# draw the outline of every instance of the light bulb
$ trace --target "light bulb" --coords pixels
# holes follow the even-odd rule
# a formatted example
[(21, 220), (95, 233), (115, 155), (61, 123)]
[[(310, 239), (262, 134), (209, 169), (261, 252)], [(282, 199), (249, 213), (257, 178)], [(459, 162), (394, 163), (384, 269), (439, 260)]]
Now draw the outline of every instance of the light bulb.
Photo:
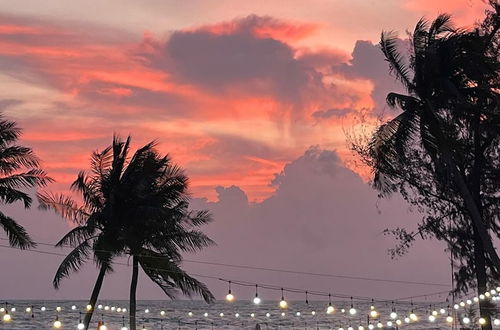
[(3, 320), (5, 322), (10, 322), (11, 320), (12, 319), (10, 314), (6, 313), (5, 315), (4, 313)]
[(346, 329), (349, 330), (354, 330), (354, 328), (350, 326)]
[(149, 313), (149, 309), (145, 309), (145, 312), (146, 314)]
[(225, 316), (223, 315), (225, 314), (221, 312), (219, 315), (221, 317)]
[(369, 324), (368, 327), (369, 330), (373, 330), (375, 328), (373, 324)]
[(74, 305), (72, 305), (71, 309), (74, 310), (76, 310), (77, 307)]
[(410, 315), (410, 319), (413, 321), (416, 321), (418, 318), (416, 314), (412, 312)]
[(377, 323), (377, 328), (383, 328), (383, 324), (380, 322)]
[(498, 319), (494, 319), (493, 324), (498, 326), (499, 324), (500, 326), (500, 320)]
[(364, 327), (363, 326), (359, 326), (358, 329), (359, 330), (364, 330)]
[(111, 306), (111, 311), (115, 311), (116, 309), (116, 308), (114, 305), (112, 308)]
[(269, 318), (271, 316), (270, 313), (266, 313), (266, 317)]
[(462, 321), (463, 321), (464, 324), (469, 324), (470, 323), (470, 319), (468, 317), (464, 317)]
[(56, 309), (57, 312), (59, 312), (63, 309), (59, 306), (57, 306)]
[(441, 308), (440, 311), (441, 314), (446, 314), (446, 310), (443, 308)]
[(126, 308), (122, 308), (122, 312), (124, 313), (128, 311), (127, 310)]
[(438, 314), (439, 313), (435, 310), (433, 310), (431, 314), (434, 316), (437, 316)]
[(80, 322), (77, 326), (77, 328), (78, 330), (82, 330), (86, 327), (85, 326), (84, 324)]
[(165, 316), (166, 312), (165, 314), (165, 311), (161, 311), (160, 314), (161, 316)]
[(26, 310), (27, 313), (31, 312), (31, 308), (29, 307), (27, 307)]
[(237, 318), (239, 318), (240, 314), (238, 313), (236, 313), (235, 316)]
[(58, 320), (55, 320), (53, 324), (54, 328), (60, 328), (62, 327), (62, 323)]
[(393, 311), (393, 312), (390, 313), (390, 318), (392, 319), (396, 319), (397, 317), (397, 313)]
[(430, 315), (428, 318), (430, 322), (435, 322), (436, 319), (434, 315)]
[(409, 317), (405, 317), (404, 322), (406, 323), (410, 323), (410, 321), (411, 321)]
[(107, 326), (103, 324), (99, 327), (99, 330), (107, 330)]
[(193, 316), (193, 314), (190, 310), (190, 312), (188, 312), (188, 316), (191, 317)]
[(88, 304), (86, 307), (87, 311), (93, 310), (92, 309), (92, 305)]
[(387, 324), (388, 327), (392, 327), (393, 325), (392, 321), (388, 321)]
[(351, 307), (349, 311), (349, 312), (351, 315), (355, 315), (357, 312), (355, 308), (353, 307)]
[(41, 311), (43, 312), (46, 311), (46, 307), (42, 306), (44, 307), (41, 307)]
[(205, 312), (204, 315), (204, 317), (208, 317), (208, 313)]
[(285, 317), (286, 315), (283, 311), (281, 314), (282, 317)]
[(230, 292), (226, 295), (226, 299), (229, 303), (230, 302), (234, 301), (234, 295)]
[(480, 300), (484, 300), (485, 299), (485, 295), (481, 294), (479, 297)]
[(261, 303), (261, 299), (256, 295), (253, 299), (253, 303), (256, 305), (259, 305)]
[(249, 315), (253, 318), (256, 316), (254, 315), (256, 314), (252, 313)]
[(370, 315), (372, 318), (376, 318), (378, 315), (377, 311), (376, 310), (372, 310), (370, 311)]
[(480, 325), (485, 325), (486, 323), (486, 319), (485, 319), (481, 317), (478, 321)]
[(0, 310), (0, 312), (3, 312), (1, 313), (5, 312), (5, 308), (1, 307)]
[(11, 309), (11, 312), (15, 312), (16, 310), (15, 306), (14, 308), (13, 306)]
[(302, 314), (300, 312), (296, 312), (296, 316), (300, 316)]
[(452, 323), (453, 321), (453, 317), (451, 316), (447, 316), (446, 319), (447, 324), (448, 323)]
[(116, 309), (117, 312), (121, 312), (121, 308), (120, 307)]
[(467, 305), (471, 305), (472, 304), (472, 300), (469, 299), (466, 301)]
[(466, 304), (462, 301), (459, 303), (460, 307), (464, 307), (465, 305)]
[(103, 305), (101, 304), (99, 304), (98, 307), (98, 309), (103, 309)]
[(397, 318), (396, 323), (398, 326), (402, 324), (402, 322), (399, 318), (398, 320)]
[(286, 300), (282, 299), (279, 304), (279, 307), (285, 309), (283, 308), (287, 308), (288, 304), (287, 304)]
[(317, 312), (313, 311), (312, 310), (311, 315), (315, 316), (313, 315), (316, 315), (316, 313)]
[(111, 308), (109, 306), (105, 306), (104, 309), (105, 310), (107, 311)]
[(332, 314), (335, 310), (333, 306), (331, 305), (330, 304), (327, 308), (327, 314)]
[(123, 330), (127, 330), (129, 329), (125, 326), (124, 326), (120, 329)]

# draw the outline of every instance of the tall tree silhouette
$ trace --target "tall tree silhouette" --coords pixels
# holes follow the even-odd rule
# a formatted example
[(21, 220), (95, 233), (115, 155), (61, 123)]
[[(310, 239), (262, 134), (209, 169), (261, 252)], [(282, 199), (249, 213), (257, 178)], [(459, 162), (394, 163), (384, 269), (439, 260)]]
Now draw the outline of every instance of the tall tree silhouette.
[[(29, 208), (32, 202), (32, 198), (22, 190), (45, 185), (52, 180), (47, 175), (40, 167), (40, 162), (37, 156), (33, 153), (32, 149), (24, 146), (18, 145), (17, 142), (21, 134), (21, 130), (14, 121), (8, 120), (0, 113), (0, 202), (7, 204), (11, 204), (17, 202), (23, 203), (25, 208)], [(13, 219), (0, 211), (0, 225), (8, 237), (9, 243), (12, 247), (24, 249), (30, 248), (36, 245), (30, 237), (26, 230)]]
[[(91, 161), (91, 169), (89, 173), (81, 172), (76, 180), (72, 185), (72, 189), (80, 194), (83, 200), (83, 205), (79, 205), (68, 196), (39, 193), (40, 204), (42, 208), (53, 210), (78, 225), (60, 240), (58, 246), (70, 245), (75, 248), (63, 261), (56, 274), (53, 286), (59, 287), (60, 280), (80, 268), (82, 264), (92, 256), (100, 270), (89, 304), (95, 307), (105, 274), (113, 270), (112, 265), (114, 258), (127, 255), (132, 256), (132, 280), (130, 294), (130, 328), (135, 329), (136, 320), (135, 316), (136, 302), (135, 295), (138, 277), (139, 265), (150, 278), (161, 287), (169, 297), (174, 298), (177, 288), (184, 294), (200, 293), (206, 301), (212, 301), (213, 297), (205, 285), (190, 276), (179, 267), (182, 260), (181, 253), (196, 251), (214, 243), (196, 228), (212, 220), (207, 211), (188, 211), (187, 178), (178, 167), (172, 164), (169, 156), (160, 156), (152, 142), (137, 150), (129, 159), (130, 137), (123, 141), (115, 137), (112, 145), (101, 152), (94, 152)], [(93, 312), (93, 308), (86, 313), (85, 324), (88, 329)]]
[[(380, 45), (392, 72), (407, 90), (407, 94), (390, 93), (387, 97), (388, 104), (403, 111), (394, 118), (386, 122), (377, 129), (366, 146), (356, 148), (374, 170), (374, 186), (385, 196), (395, 191), (401, 192), (404, 198), (428, 212), (417, 234), (424, 234), (448, 241), (453, 253), (473, 267), (477, 288), (480, 293), (487, 290), (488, 271), (497, 278), (500, 271), (500, 265), (497, 253), (492, 243), (491, 234), (499, 236), (498, 195), (500, 190), (499, 173), (500, 130), (498, 50), (498, 30), (500, 23), (497, 6), (493, 3), (493, 7), (484, 23), (474, 31), (453, 28), (449, 15), (441, 15), (432, 22), (420, 20), (410, 38), (411, 49), (409, 58), (405, 58), (398, 48), (399, 38), (393, 33), (383, 33)], [(415, 236), (399, 229), (393, 231), (402, 241), (401, 249), (406, 250)], [(487, 302), (481, 302), (481, 315), (488, 320), (482, 329), (491, 329)], [(458, 278), (470, 278), (461, 267)]]

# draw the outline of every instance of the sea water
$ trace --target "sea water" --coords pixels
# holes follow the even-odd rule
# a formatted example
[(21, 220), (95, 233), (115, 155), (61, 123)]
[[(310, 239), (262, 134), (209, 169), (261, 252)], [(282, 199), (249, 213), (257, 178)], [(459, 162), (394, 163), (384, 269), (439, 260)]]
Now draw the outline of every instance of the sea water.
[[(369, 322), (377, 328), (378, 321), (383, 324), (383, 329), (396, 329), (395, 320), (390, 319), (389, 315), (394, 306), (388, 303), (376, 306), (379, 317), (369, 319), (370, 303), (355, 303), (356, 315), (349, 314), (350, 302), (334, 302), (335, 312), (331, 314), (326, 314), (327, 302), (290, 302), (287, 309), (280, 309), (276, 302), (263, 302), (257, 306), (249, 301), (237, 301), (230, 303), (220, 301), (209, 305), (200, 301), (137, 301), (137, 329), (159, 330), (168, 329), (255, 329), (258, 323), (261, 329), (303, 329), (310, 330), (342, 328), (346, 330), (351, 327), (355, 330), (361, 325), (367, 330)], [(87, 301), (9, 301), (7, 307), (12, 319), (9, 323), (0, 321), (0, 330), (27, 329), (54, 329), (53, 325), (56, 318), (62, 323), (61, 329), (76, 329), (80, 319), (84, 317)], [(429, 303), (412, 305), (406, 304), (396, 306), (396, 311), (403, 324), (400, 328), (407, 329), (452, 329), (445, 321), (447, 314), (439, 314), (434, 323), (427, 320), (432, 308), (438, 310), (443, 307), (437, 304), (433, 308)], [(90, 329), (97, 330), (98, 321), (104, 322), (108, 330), (119, 330), (124, 326), (128, 327), (128, 301), (103, 300), (97, 303)], [(403, 322), (410, 312), (412, 308), (420, 320), (407, 324)], [(390, 321), (394, 322), (392, 327), (386, 324)], [(25, 308), (33, 308), (27, 312)], [(474, 318), (470, 317), (473, 323)]]

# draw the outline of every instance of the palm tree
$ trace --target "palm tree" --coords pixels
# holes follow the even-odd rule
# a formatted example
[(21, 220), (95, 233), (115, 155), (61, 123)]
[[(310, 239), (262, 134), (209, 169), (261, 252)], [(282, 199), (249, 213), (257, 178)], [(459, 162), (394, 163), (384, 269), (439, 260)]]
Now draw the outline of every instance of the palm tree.
[[(6, 204), (11, 204), (17, 202), (22, 202), (25, 208), (29, 208), (32, 202), (32, 198), (27, 193), (22, 191), (23, 188), (31, 188), (39, 186), (43, 186), (52, 181), (43, 170), (39, 169), (40, 161), (30, 148), (18, 145), (16, 143), (21, 134), (21, 130), (14, 121), (7, 120), (0, 113), (0, 201)], [(30, 248), (36, 246), (24, 228), (13, 219), (1, 212), (0, 213), (0, 225), (8, 236), (9, 244), (13, 247), (24, 249)]]
[[(57, 246), (69, 245), (74, 248), (62, 262), (54, 279), (54, 287), (59, 287), (60, 280), (78, 269), (92, 255), (100, 270), (89, 304), (94, 307), (106, 273), (112, 271), (112, 262), (115, 257), (130, 255), (133, 260), (133, 275), (131, 287), (130, 315), (131, 329), (135, 329), (135, 297), (139, 263), (147, 275), (160, 286), (169, 297), (174, 298), (178, 288), (183, 294), (200, 293), (207, 302), (214, 298), (205, 285), (188, 275), (180, 268), (181, 252), (192, 252), (214, 243), (196, 228), (212, 220), (206, 211), (193, 212), (188, 210), (187, 179), (179, 168), (172, 164), (168, 156), (161, 157), (154, 149), (155, 143), (150, 143), (141, 148), (129, 159), (130, 137), (123, 141), (115, 137), (112, 145), (101, 152), (94, 152), (91, 159), (91, 173), (80, 172), (72, 187), (83, 198), (83, 205), (79, 205), (69, 197), (44, 193), (39, 194), (41, 208), (53, 210), (65, 218), (74, 222), (77, 226), (61, 239)], [(93, 308), (86, 313), (85, 324), (87, 329), (92, 316)]]
[[(369, 145), (369, 151), (375, 171), (374, 184), (383, 194), (396, 190), (401, 176), (400, 171), (411, 156), (409, 150), (422, 150), (431, 161), (436, 175), (442, 182), (446, 182), (461, 199), (473, 229), (478, 265), (476, 269), (483, 268), (477, 274), (479, 290), (485, 290), (486, 283), (481, 283), (486, 277), (484, 273), (484, 256), (488, 255), (496, 269), (500, 271), (500, 260), (493, 245), (488, 229), (491, 225), (483, 216), (480, 191), (481, 165), (482, 152), (498, 139), (498, 96), (495, 87), (498, 82), (497, 64), (495, 58), (487, 54), (493, 39), (490, 35), (482, 36), (476, 31), (470, 32), (453, 29), (449, 15), (441, 15), (431, 23), (423, 19), (419, 21), (411, 37), (411, 54), (408, 61), (398, 50), (399, 38), (393, 33), (383, 33), (380, 45), (392, 72), (407, 90), (407, 94), (389, 93), (386, 100), (390, 106), (400, 108), (403, 112), (377, 129)], [(462, 167), (464, 157), (471, 160), (474, 165), (470, 172)], [(496, 35), (499, 22), (490, 34)], [(472, 147), (463, 147), (473, 139)]]

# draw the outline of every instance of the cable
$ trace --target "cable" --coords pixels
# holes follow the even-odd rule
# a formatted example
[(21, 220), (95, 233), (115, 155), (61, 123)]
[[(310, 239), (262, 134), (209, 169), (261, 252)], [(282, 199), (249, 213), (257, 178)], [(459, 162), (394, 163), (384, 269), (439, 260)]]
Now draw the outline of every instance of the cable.
[[(355, 296), (344, 294), (332, 294), (327, 292), (315, 291), (308, 291), (308, 293), (312, 295), (326, 297), (330, 295), (334, 297), (340, 298), (344, 298), (353, 297), (357, 300), (368, 300), (387, 303), (395, 299), (374, 299), (370, 297)], [(0, 248), (5, 248), (19, 250), (25, 252), (30, 252), (48, 255), (58, 256), (62, 257), (66, 257), (66, 255), (61, 253), (37, 250), (26, 250), (15, 247), (0, 244)], [(294, 293), (303, 293), (306, 291), (303, 289), (291, 288), (286, 288), (273, 285), (265, 284), (256, 284), (262, 288), (272, 290), (283, 290), (287, 292)], [(198, 274), (191, 273), (194, 276), (204, 278), (217, 280), (227, 282), (229, 282), (230, 280), (208, 275)], [(231, 280), (231, 283), (241, 286), (255, 286), (255, 283), (247, 282), (245, 281)], [(171, 270), (159, 268), (147, 267), (151, 270), (166, 271), (172, 272)], [(128, 263), (115, 262), (114, 264), (130, 267)], [(406, 299), (410, 299), (414, 297), (410, 297)]]
[[(312, 276), (333, 278), (337, 278), (353, 280), (380, 282), (403, 284), (448, 287), (448, 284), (425, 282), (398, 280), (376, 278), (344, 275), (321, 273), (308, 272), (291, 270), (272, 268), (261, 267), (245, 265), (239, 265), (223, 263), (202, 261), (186, 259), (181, 260), (187, 263), (189, 263), (218, 266), (242, 269), (247, 269), (263, 271), (283, 273)], [(37, 244), (46, 246), (55, 247), (54, 244), (39, 242), (34, 242)], [(97, 252), (113, 252), (106, 250), (94, 250)], [(163, 257), (145, 256), (149, 258), (161, 258)], [(62, 247), (71, 248), (68, 244)], [(8, 240), (4, 238), (0, 238), (2, 240)]]

